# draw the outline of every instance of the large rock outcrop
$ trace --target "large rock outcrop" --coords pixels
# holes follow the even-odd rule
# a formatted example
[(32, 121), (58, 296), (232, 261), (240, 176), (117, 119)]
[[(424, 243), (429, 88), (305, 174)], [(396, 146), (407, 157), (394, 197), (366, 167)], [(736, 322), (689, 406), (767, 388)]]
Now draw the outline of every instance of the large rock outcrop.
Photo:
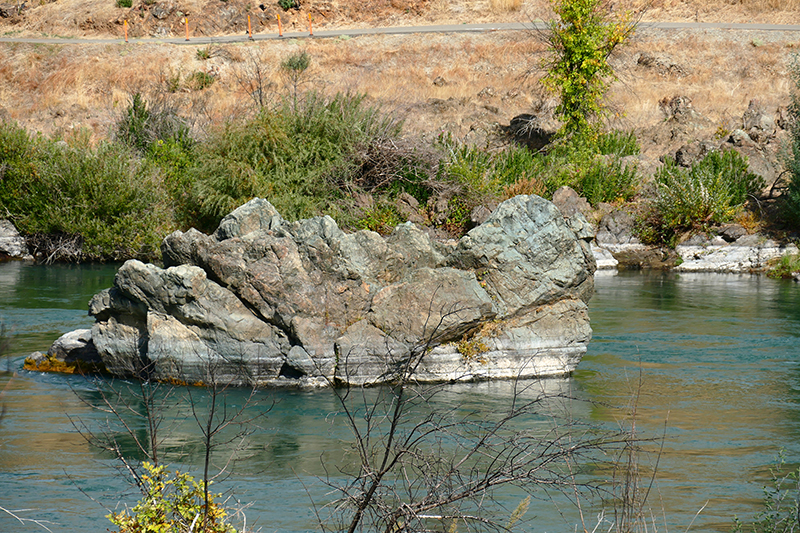
[(544, 376), (570, 373), (581, 359), (591, 335), (586, 303), (593, 291), (594, 260), (589, 245), (594, 233), (580, 212), (566, 218), (552, 203), (535, 196), (520, 196), (502, 203), (484, 223), (456, 242), (438, 243), (411, 223), (400, 225), (388, 238), (369, 231), (345, 234), (329, 216), (287, 223), (267, 200), (255, 199), (226, 216), (213, 236), (192, 230), (170, 234), (162, 243), (163, 268), (130, 260), (119, 269), (113, 287), (99, 293), (90, 301), (90, 314), (97, 318), (90, 339), (111, 374), (140, 375), (162, 380), (248, 384), (368, 384), (391, 380), (398, 365), (415, 356), (420, 362), (415, 371), (417, 379), (430, 381)]

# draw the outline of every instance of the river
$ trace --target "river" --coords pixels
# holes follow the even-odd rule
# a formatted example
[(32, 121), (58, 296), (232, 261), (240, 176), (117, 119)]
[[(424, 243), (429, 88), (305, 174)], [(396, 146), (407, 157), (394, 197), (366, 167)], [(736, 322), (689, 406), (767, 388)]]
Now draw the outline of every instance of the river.
[[(617, 274), (599, 273), (596, 294), (589, 305), (594, 335), (589, 351), (573, 376), (535, 385), (581, 398), (566, 406), (581, 422), (607, 428), (630, 424), (631, 405), (635, 403), (637, 435), (657, 440), (646, 446), (652, 453), (663, 445), (661, 453), (641, 456), (644, 485), (658, 456), (657, 473), (646, 506), (659, 530), (730, 531), (734, 514), (746, 520), (759, 510), (762, 490), (779, 450), (785, 449), (788, 465), (798, 466), (800, 452), (800, 286), (759, 276), (629, 272)], [(22, 358), (36, 349), (43, 351), (61, 333), (91, 324), (85, 308), (91, 295), (113, 283), (114, 266), (39, 266), (15, 262), (0, 264), (0, 316), (10, 341), (0, 380), (6, 412), (0, 424), (0, 505), (24, 518), (42, 521), (54, 532), (106, 531), (108, 509), (137, 500), (110, 456), (91, 447), (75, 426), (86, 424), (99, 434), (105, 419), (94, 407), (127, 384), (21, 371)], [(233, 489), (234, 498), (246, 504), (247, 526), (264, 531), (313, 531), (315, 521), (310, 500), (325, 501), (327, 489), (318, 478), (324, 474), (320, 459), (332, 470), (353, 460), (347, 450), (351, 435), (334, 413), (338, 409), (332, 393), (325, 391), (260, 391), (248, 412), (259, 416), (231, 476), (214, 485), (219, 492)], [(169, 463), (197, 473), (200, 461), (196, 428), (185, 412), (174, 405), (166, 410), (164, 450)], [(447, 385), (436, 400), (442, 405), (492, 413), (508, 403), (511, 394), (509, 382)], [(524, 531), (575, 531), (578, 512), (562, 500), (535, 499)], [(45, 531), (32, 522), (21, 523), (0, 511), (0, 531)], [(597, 520), (598, 507), (583, 509), (590, 531)], [(240, 390), (229, 397), (231, 405), (243, 404), (247, 396)]]

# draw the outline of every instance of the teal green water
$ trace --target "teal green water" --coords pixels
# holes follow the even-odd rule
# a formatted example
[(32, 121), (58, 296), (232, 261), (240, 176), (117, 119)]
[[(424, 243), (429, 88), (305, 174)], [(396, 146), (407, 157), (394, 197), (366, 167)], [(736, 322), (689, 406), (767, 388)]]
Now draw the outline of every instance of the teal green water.
[[(629, 273), (597, 276), (597, 293), (590, 305), (594, 336), (589, 352), (571, 379), (545, 380), (536, 385), (589, 400), (561, 406), (581, 421), (606, 427), (630, 424), (630, 399), (636, 397), (636, 429), (642, 437), (666, 436), (649, 502), (658, 530), (683, 531), (694, 520), (692, 531), (728, 531), (734, 514), (747, 519), (756, 509), (773, 458), (782, 447), (796, 465), (800, 457), (800, 285), (754, 276), (698, 274)], [(91, 448), (73, 426), (82, 421), (99, 428), (103, 420), (91, 406), (102, 403), (101, 391), (119, 390), (119, 384), (97, 383), (79, 377), (20, 372), (21, 358), (35, 350), (44, 350), (60, 333), (92, 324), (85, 309), (90, 296), (113, 282), (114, 266), (70, 266), (38, 267), (17, 262), (0, 264), (0, 317), (10, 334), (9, 371), (0, 375), (7, 412), (0, 425), (0, 507), (25, 510), (18, 515), (48, 521), (53, 532), (106, 531), (105, 508), (136, 501), (109, 457)], [(352, 437), (336, 415), (337, 405), (329, 391), (261, 391), (248, 413), (261, 414), (230, 477), (218, 482), (218, 490), (232, 489), (237, 500), (252, 504), (246, 511), (248, 524), (265, 531), (305, 531), (315, 528), (309, 500), (326, 501), (321, 458), (329, 468), (353, 464), (347, 448)], [(509, 382), (448, 385), (437, 398), (438, 406), (490, 414), (509, 404), (511, 393)], [(195, 472), (199, 464), (197, 432), (180, 401), (168, 408), (164, 448), (168, 461)], [(546, 497), (531, 504), (529, 531), (574, 531), (579, 518), (575, 509), (559, 499), (563, 516)], [(32, 523), (22, 524), (0, 512), (0, 531), (44, 531)], [(584, 510), (591, 531), (599, 507)], [(642, 472), (650, 473), (654, 456), (642, 456)], [(232, 404), (245, 402), (241, 390), (229, 398)], [(512, 508), (521, 495), (510, 491), (506, 496)], [(120, 431), (115, 436), (134, 453)], [(532, 419), (525, 422), (534, 427), (543, 421)]]

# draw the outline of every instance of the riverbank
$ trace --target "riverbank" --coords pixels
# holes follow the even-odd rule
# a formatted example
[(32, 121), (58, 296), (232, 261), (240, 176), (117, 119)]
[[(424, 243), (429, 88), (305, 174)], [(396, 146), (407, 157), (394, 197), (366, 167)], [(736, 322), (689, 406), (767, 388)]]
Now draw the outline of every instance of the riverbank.
[[(698, 232), (707, 234), (696, 244), (707, 248), (741, 230), (772, 248), (792, 245), (798, 234), (776, 206), (789, 181), (783, 171), (790, 141), (790, 63), (797, 36), (790, 32), (687, 30), (644, 30), (612, 60), (619, 79), (609, 90), (609, 140), (589, 149), (547, 147), (550, 154), (523, 154), (518, 144), (540, 150), (557, 126), (553, 117), (554, 99), (538, 84), (545, 44), (529, 32), (498, 32), (478, 35), (372, 36), (344, 39), (176, 47), (158, 43), (143, 45), (1, 45), (7, 67), (2, 101), (5, 135), (28, 151), (5, 173), (18, 180), (2, 201), (38, 261), (155, 260), (161, 239), (174, 229), (211, 231), (225, 213), (255, 196), (267, 197), (292, 219), (329, 213), (348, 231), (366, 228), (385, 234), (407, 219), (426, 227), (435, 239), (457, 237), (483, 219), (501, 200), (525, 192), (551, 197), (559, 186), (569, 185), (588, 200), (599, 232), (606, 216), (622, 210), (639, 222), (633, 228), (640, 243), (658, 245), (662, 258), (649, 264), (653, 268), (702, 255), (697, 249), (678, 254), (668, 251)], [(716, 214), (704, 212), (687, 222), (682, 213), (654, 213), (657, 187), (708, 161), (711, 152), (740, 154), (763, 183), (745, 185), (745, 195)], [(383, 5), (379, 9), (399, 11), (403, 17), (442, 18), (461, 12), (485, 20), (524, 16), (530, 8), (546, 19), (539, 2), (506, 12), (454, 2), (443, 6), (421, 4), (410, 10)], [(695, 5), (694, 19), (728, 15), (730, 20), (749, 18), (784, 22), (797, 6), (785, 4), (779, 11), (744, 1), (738, 7)], [(337, 139), (323, 138), (302, 128), (332, 106), (360, 113), (361, 122), (314, 123), (316, 129), (338, 128)], [(686, 19), (691, 2), (677, 6), (653, 4), (647, 17)], [(154, 6), (134, 6), (153, 27), (171, 22), (173, 6), (158, 5), (167, 18), (151, 17)], [(47, 3), (8, 23), (23, 27), (53, 7)], [(113, 27), (94, 14), (95, 26), (79, 28), (84, 34), (99, 35)], [(342, 22), (334, 2), (324, 20), (334, 26)], [(740, 260), (759, 270), (763, 263), (757, 251)], [(676, 173), (659, 178), (667, 158), (676, 160)], [(613, 246), (637, 243), (598, 240), (597, 245), (614, 255)], [(23, 142), (16, 127), (45, 134)], [(257, 136), (271, 139), (259, 154), (250, 143)], [(625, 260), (635, 249), (613, 260), (646, 267), (645, 259)], [(140, 126), (145, 134), (138, 139), (125, 135)], [(111, 168), (108, 159), (125, 161), (125, 168)], [(124, 194), (95, 194), (102, 186)], [(358, 98), (340, 97), (353, 89), (362, 93)], [(355, 19), (367, 25), (370, 9)], [(291, 124), (270, 138), (277, 124)], [(214, 9), (191, 9), (215, 17)], [(97, 184), (85, 177), (103, 173)], [(267, 109), (268, 120), (253, 119)], [(378, 128), (368, 121), (380, 116)], [(59, 184), (58, 175), (73, 176)]]

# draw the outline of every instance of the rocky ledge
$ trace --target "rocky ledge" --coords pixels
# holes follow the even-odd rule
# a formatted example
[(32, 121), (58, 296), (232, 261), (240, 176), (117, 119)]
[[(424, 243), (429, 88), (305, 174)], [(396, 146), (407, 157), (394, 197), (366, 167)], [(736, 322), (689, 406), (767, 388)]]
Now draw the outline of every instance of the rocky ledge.
[(592, 247), (598, 269), (670, 269), (680, 272), (757, 273), (767, 271), (771, 265), (782, 257), (800, 253), (796, 244), (776, 242), (765, 235), (751, 234), (739, 224), (729, 224), (718, 227), (712, 232), (692, 235), (679, 244), (674, 249), (643, 244), (633, 235), (634, 215), (623, 207), (612, 210), (601, 218)]
[(118, 271), (113, 287), (93, 296), (88, 311), (97, 320), (90, 331), (73, 332), (55, 343), (47, 355), (35, 354), (25, 363), (32, 369), (43, 368), (54, 359), (73, 361), (83, 352), (113, 375), (172, 381), (268, 385), (373, 384), (393, 380), (397, 366), (416, 357), (414, 377), (421, 381), (446, 381), (563, 375), (572, 372), (584, 354), (591, 335), (586, 303), (593, 293), (594, 259), (589, 245), (594, 233), (581, 212), (565, 217), (555, 205), (537, 196), (519, 196), (500, 204), (487, 220), (458, 241), (437, 242), (412, 223), (401, 224), (386, 238), (368, 230), (347, 234), (328, 216), (288, 223), (267, 200), (254, 199), (224, 218), (215, 233), (209, 236), (195, 230), (170, 234), (162, 244), (163, 267), (128, 260)]

